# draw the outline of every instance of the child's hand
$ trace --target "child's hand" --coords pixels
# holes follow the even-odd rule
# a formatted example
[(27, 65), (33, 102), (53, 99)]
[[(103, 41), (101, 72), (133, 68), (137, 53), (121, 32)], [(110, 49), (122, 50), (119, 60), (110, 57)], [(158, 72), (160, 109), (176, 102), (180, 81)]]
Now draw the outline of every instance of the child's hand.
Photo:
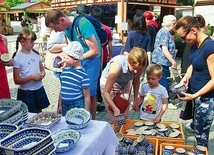
[(133, 110), (138, 111), (139, 111), (139, 105), (137, 104), (133, 104), (132, 107)]
[(161, 119), (158, 115), (153, 121), (155, 124), (158, 123), (160, 123)]
[(32, 79), (36, 81), (40, 81), (41, 79), (41, 73), (37, 73), (32, 75)]

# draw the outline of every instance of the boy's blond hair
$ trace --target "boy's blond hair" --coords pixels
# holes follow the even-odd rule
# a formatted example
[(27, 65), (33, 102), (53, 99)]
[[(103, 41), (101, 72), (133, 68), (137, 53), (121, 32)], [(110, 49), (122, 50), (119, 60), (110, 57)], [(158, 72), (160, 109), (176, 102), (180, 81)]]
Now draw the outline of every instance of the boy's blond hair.
[(160, 77), (161, 75), (162, 77), (162, 72), (163, 70), (161, 65), (155, 64), (150, 64), (146, 69), (146, 74), (148, 75), (152, 75), (153, 74)]

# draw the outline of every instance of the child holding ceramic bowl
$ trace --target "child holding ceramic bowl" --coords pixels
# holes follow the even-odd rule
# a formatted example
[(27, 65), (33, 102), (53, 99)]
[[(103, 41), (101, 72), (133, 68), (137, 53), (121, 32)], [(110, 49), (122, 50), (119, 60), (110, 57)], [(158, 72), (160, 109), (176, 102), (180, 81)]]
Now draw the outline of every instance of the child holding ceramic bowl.
[(168, 94), (166, 88), (159, 84), (159, 81), (162, 77), (162, 68), (160, 65), (156, 64), (150, 64), (146, 69), (147, 78), (147, 82), (148, 83), (142, 84), (139, 94), (140, 95), (137, 100), (136, 104), (133, 105), (133, 109), (137, 111), (140, 110), (140, 119), (143, 120), (147, 120), (152, 121), (155, 123), (157, 123), (161, 121), (161, 118), (168, 106)]
[(91, 103), (90, 96), (90, 90), (89, 86), (90, 86), (89, 78), (85, 70), (82, 66), (81, 64), (81, 60), (83, 60), (83, 54), (84, 50), (82, 46), (79, 42), (75, 41), (74, 41), (72, 42), (71, 42), (66, 46), (62, 48), (63, 53), (59, 56), (61, 57), (62, 61), (58, 63), (63, 66), (63, 70), (60, 76), (61, 86), (61, 92), (60, 92), (58, 112), (63, 114), (62, 115), (64, 116), (68, 110), (72, 109), (73, 108), (84, 108), (89, 111), (90, 111), (90, 101)]

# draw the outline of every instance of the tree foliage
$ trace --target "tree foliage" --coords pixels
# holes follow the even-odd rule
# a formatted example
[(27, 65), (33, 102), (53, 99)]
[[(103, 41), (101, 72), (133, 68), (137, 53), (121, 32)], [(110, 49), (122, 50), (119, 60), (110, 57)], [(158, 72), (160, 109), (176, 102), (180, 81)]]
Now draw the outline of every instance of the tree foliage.
[(51, 4), (51, 0), (40, 0), (38, 1), (43, 2), (49, 5)]
[(196, 0), (177, 0), (177, 5), (184, 6), (190, 5), (193, 6), (195, 1)]
[(10, 8), (16, 6), (25, 2), (25, 0), (6, 0), (4, 3), (4, 5), (10, 7)]

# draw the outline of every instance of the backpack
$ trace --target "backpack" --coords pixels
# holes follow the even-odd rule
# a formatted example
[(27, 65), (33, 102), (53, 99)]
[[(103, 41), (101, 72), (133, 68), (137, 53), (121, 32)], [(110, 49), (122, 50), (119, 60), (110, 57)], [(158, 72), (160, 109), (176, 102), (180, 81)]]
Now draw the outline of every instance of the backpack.
[[(78, 15), (75, 19), (74, 18), (71, 34), (72, 32), (71, 37), (73, 37), (73, 28), (75, 27), (79, 36), (82, 37), (82, 36), (79, 29), (79, 22), (82, 16), (83, 17), (84, 17), (91, 22), (91, 23), (94, 27), (99, 38), (100, 43), (103, 45), (107, 43), (108, 39), (108, 38), (107, 34), (105, 30), (102, 26), (100, 22), (95, 18), (92, 16), (88, 14), (80, 14), (82, 15)], [(83, 42), (86, 44), (84, 39), (83, 38)]]

